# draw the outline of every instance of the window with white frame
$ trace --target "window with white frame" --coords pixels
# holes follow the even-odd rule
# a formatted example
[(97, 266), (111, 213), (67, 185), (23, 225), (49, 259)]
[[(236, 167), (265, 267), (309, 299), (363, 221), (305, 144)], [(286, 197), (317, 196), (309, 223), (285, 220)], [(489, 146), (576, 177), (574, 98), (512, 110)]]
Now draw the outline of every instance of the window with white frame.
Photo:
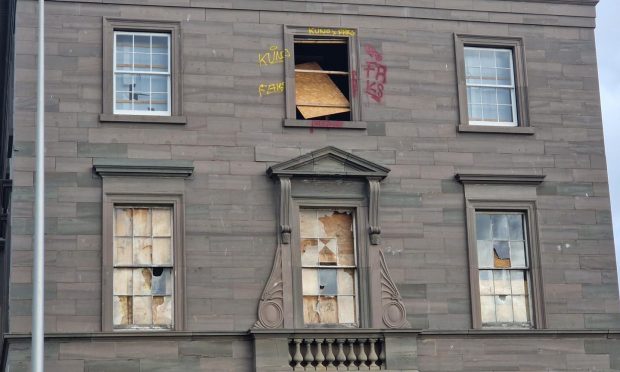
[(480, 302), (481, 326), (486, 327), (520, 327), (529, 328), (533, 326), (530, 293), (530, 266), (526, 214), (518, 211), (505, 212), (501, 211), (475, 211), (475, 230)]
[(114, 205), (113, 213), (113, 328), (118, 329), (153, 328), (171, 329), (173, 325), (173, 291), (174, 281), (173, 266), (173, 206), (138, 206)]
[(513, 51), (509, 49), (482, 47), (475, 47), (465, 46), (464, 51), (465, 75), (467, 91), (467, 106), (470, 125), (487, 125), (518, 126), (517, 104), (515, 90), (515, 79), (513, 59)]
[(114, 114), (147, 115), (171, 116), (171, 111), (171, 56), (170, 33), (157, 33), (114, 31), (114, 55), (113, 102)]
[(300, 239), (302, 275), (303, 309), (304, 325), (313, 325), (332, 324), (357, 326), (358, 322), (357, 293), (357, 267), (355, 231), (355, 218), (353, 210), (347, 209), (321, 209), (301, 208), (300, 213)]

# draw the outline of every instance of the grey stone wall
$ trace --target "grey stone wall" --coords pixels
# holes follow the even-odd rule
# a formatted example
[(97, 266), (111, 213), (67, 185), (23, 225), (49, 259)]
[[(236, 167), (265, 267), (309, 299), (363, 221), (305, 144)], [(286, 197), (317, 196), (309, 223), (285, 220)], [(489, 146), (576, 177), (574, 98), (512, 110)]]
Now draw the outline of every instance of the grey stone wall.
[[(372, 1), (326, 2), (318, 1), (179, 0), (161, 1), (47, 1), (46, 186), (46, 328), (48, 332), (96, 332), (101, 330), (101, 180), (91, 170), (95, 158), (193, 159), (196, 172), (186, 183), (185, 249), (186, 261), (186, 329), (192, 331), (247, 331), (256, 320), (256, 306), (271, 266), (276, 243), (276, 202), (273, 182), (264, 174), (267, 166), (331, 144), (393, 169), (383, 184), (380, 203), (383, 244), (392, 276), (402, 293), (411, 325), (416, 329), (467, 330), (471, 324), (463, 187), (452, 179), (457, 172), (532, 172), (548, 176), (536, 192), (547, 326), (553, 329), (607, 329), (620, 327), (620, 312), (599, 101), (593, 26), (594, 6), (554, 2), (474, 0)], [(362, 119), (368, 123), (368, 130), (286, 128), (281, 124), (285, 115), (285, 95), (258, 96), (258, 84), (283, 81), (283, 64), (260, 66), (257, 57), (272, 45), (283, 46), (283, 25), (357, 28), (360, 45), (371, 44), (382, 53), (388, 72), (384, 100), (380, 105), (362, 96)], [(181, 22), (183, 105), (187, 125), (102, 123), (102, 17)], [(453, 33), (523, 37), (527, 62), (529, 109), (534, 135), (459, 133)], [(12, 254), (10, 288), (10, 333), (22, 333), (30, 330), (36, 46), (36, 1), (19, 0), (17, 13), (12, 220)], [(613, 343), (592, 343), (586, 339), (566, 342), (567, 355), (596, 354), (583, 362), (619, 370), (617, 359), (601, 351)], [(439, 357), (453, 338), (423, 339), (419, 347), (421, 370), (442, 370)], [(502, 369), (501, 362), (463, 359), (469, 351), (461, 339), (453, 362), (456, 370)], [(103, 370), (95, 362), (65, 361), (66, 369)], [(212, 359), (182, 355), (180, 346), (170, 346), (189, 365), (203, 366)], [(578, 357), (563, 356), (554, 361), (553, 369), (571, 369)], [(496, 353), (479, 340), (471, 343), (481, 354)], [(123, 356), (132, 366), (143, 363), (139, 356)], [(57, 354), (71, 346), (60, 343)]]

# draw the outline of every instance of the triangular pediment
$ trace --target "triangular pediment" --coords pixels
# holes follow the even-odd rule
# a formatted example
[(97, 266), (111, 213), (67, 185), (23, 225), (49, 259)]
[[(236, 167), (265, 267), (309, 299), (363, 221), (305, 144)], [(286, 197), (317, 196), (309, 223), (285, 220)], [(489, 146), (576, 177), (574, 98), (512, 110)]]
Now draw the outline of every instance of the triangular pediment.
[(329, 146), (272, 166), (267, 171), (268, 175), (273, 176), (317, 176), (332, 177), (336, 176), (347, 177), (376, 177), (381, 179), (385, 178), (390, 171), (390, 169), (358, 156), (332, 146)]

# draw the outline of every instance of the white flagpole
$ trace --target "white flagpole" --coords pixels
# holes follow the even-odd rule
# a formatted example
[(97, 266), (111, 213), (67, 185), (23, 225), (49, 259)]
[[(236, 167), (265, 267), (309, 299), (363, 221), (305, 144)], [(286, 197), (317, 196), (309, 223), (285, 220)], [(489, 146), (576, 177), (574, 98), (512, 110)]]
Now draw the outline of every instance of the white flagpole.
[(45, 80), (44, 61), (45, 54), (44, 41), (44, 14), (44, 0), (39, 0), (38, 64), (37, 81), (37, 102), (36, 135), (35, 141), (36, 151), (35, 194), (35, 205), (34, 216), (35, 220), (34, 239), (33, 282), (32, 323), (31, 358), (31, 372), (44, 372), (44, 367), (43, 357), (44, 353), (44, 229), (44, 151), (45, 147), (44, 136), (45, 98), (44, 85)]

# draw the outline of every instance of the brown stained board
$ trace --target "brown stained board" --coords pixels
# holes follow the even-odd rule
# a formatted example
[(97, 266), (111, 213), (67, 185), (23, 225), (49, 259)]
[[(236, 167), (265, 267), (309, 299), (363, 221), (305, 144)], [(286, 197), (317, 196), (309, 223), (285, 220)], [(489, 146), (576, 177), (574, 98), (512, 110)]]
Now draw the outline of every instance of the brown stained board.
[[(350, 105), (348, 100), (331, 79), (328, 74), (304, 72), (295, 72), (295, 91), (297, 108), (305, 119), (308, 119), (350, 111)], [(295, 66), (296, 69), (315, 70), (321, 71), (322, 69), (318, 63), (314, 62), (299, 64)]]

